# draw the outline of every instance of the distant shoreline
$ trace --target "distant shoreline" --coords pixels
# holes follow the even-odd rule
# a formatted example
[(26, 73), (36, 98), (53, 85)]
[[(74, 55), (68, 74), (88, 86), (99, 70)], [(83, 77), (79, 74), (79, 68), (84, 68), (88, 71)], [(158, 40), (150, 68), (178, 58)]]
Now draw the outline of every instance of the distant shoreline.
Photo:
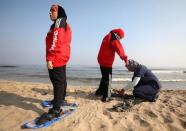
[[(0, 79), (0, 83), (3, 82), (9, 82), (7, 83), (11, 82), (12, 83), (13, 82), (18, 83), (16, 82), (21, 83), (36, 84), (47, 84), (51, 85), (51, 82), (50, 81), (46, 82), (42, 82), (30, 81), (16, 80), (12, 80)], [(76, 88), (83, 88), (87, 87), (94, 88), (98, 88), (98, 85), (93, 85), (89, 84), (91, 85), (76, 83), (74, 84), (70, 82), (68, 82), (68, 89), (69, 87)], [(185, 87), (181, 87), (180, 89), (180, 87), (176, 87), (175, 85), (175, 87), (171, 87), (171, 89), (169, 86), (165, 86), (160, 90), (186, 90), (186, 84)], [(120, 87), (114, 86), (113, 88), (122, 88)]]
[(0, 65), (1, 68), (17, 68), (19, 66), (11, 65)]
[[(35, 82), (46, 83), (50, 83), (49, 77), (48, 75), (48, 71), (45, 66), (41, 66), (35, 65), (30, 66), (5, 64), (0, 64), (0, 79), (5, 80), (10, 80), (24, 82)], [(68, 66), (67, 69), (67, 79), (68, 85), (77, 87), (80, 86), (82, 87), (87, 86), (98, 87), (101, 79), (101, 73), (99, 67), (95, 66), (96, 67), (88, 67), (82, 66), (84, 67), (78, 66)], [(159, 69), (155, 68), (157, 69), (152, 69), (152, 71), (158, 78), (162, 84), (164, 90), (166, 88), (170, 89), (181, 88), (186, 88), (186, 69)], [(124, 67), (118, 67), (114, 66), (113, 68), (113, 72), (112, 87), (117, 88), (121, 88), (125, 86), (131, 79), (132, 77), (132, 73), (127, 71)]]

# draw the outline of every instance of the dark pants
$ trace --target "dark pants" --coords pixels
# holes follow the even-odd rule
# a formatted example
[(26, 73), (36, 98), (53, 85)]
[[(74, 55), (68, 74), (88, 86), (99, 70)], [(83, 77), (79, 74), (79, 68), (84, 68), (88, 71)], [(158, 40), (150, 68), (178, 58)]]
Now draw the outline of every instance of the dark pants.
[(102, 76), (101, 81), (99, 87), (96, 92), (97, 95), (102, 95), (105, 99), (108, 95), (108, 91), (109, 81), (109, 75), (113, 76), (112, 75), (112, 67), (104, 67), (100, 66), (100, 68)]
[(66, 94), (67, 83), (66, 80), (66, 65), (65, 65), (61, 67), (56, 67), (52, 69), (47, 70), (49, 71), (49, 76), (51, 81), (53, 85), (53, 91), (54, 95), (53, 104), (53, 108), (58, 110), (59, 109), (60, 109), (62, 103), (64, 102)]
[(136, 86), (133, 91), (133, 95), (137, 98), (140, 98), (145, 99), (151, 102), (156, 101), (156, 100), (158, 97), (159, 91), (160, 91), (159, 87), (155, 84), (146, 84), (144, 85)]

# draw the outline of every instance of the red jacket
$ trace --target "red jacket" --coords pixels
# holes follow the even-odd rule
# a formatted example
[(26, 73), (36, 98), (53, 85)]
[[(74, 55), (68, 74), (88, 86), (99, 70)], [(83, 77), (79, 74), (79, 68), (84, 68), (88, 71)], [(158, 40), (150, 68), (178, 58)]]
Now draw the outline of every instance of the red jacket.
[[(122, 29), (115, 29), (110, 32), (110, 33), (105, 36), (102, 42), (99, 52), (98, 56), (97, 60), (98, 58), (98, 64), (99, 62), (100, 66), (108, 67), (112, 67), (113, 62), (114, 62), (115, 57), (115, 53), (116, 51), (118, 55), (119, 55), (121, 59), (125, 61), (125, 64), (128, 60), (128, 56), (125, 53), (121, 43), (119, 40), (120, 39), (124, 37), (124, 33)], [(114, 38), (113, 36), (114, 34)]]
[(67, 64), (68, 61), (70, 57), (70, 53), (71, 47), (70, 49), (71, 37), (71, 29), (68, 23), (66, 26), (66, 28), (61, 28), (58, 23), (58, 26), (51, 28), (46, 37), (46, 61), (52, 61), (53, 67), (59, 67)]

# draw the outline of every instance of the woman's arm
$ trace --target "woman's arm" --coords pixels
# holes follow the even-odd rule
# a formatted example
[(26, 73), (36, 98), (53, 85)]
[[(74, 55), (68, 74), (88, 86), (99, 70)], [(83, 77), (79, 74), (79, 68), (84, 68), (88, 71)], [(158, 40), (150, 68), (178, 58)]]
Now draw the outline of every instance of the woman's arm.
[(128, 85), (124, 87), (125, 91), (127, 89), (130, 89), (136, 86), (139, 82), (141, 78), (142, 77), (134, 77), (133, 81), (132, 81), (127, 84)]

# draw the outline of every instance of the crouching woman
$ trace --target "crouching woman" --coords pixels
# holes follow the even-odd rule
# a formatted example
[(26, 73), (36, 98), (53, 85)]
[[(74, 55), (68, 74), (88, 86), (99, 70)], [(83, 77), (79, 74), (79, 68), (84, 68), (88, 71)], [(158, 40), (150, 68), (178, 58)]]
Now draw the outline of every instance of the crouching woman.
[(135, 73), (133, 73), (132, 81), (128, 83), (126, 87), (123, 88), (125, 89), (120, 90), (119, 93), (124, 93), (125, 90), (128, 89), (134, 88), (133, 92), (133, 96), (136, 98), (144, 99), (151, 102), (155, 102), (158, 97), (160, 89), (161, 89), (161, 85), (158, 79), (151, 71), (151, 70), (146, 67), (147, 66), (142, 65), (135, 61), (130, 59), (126, 65), (127, 70)]

